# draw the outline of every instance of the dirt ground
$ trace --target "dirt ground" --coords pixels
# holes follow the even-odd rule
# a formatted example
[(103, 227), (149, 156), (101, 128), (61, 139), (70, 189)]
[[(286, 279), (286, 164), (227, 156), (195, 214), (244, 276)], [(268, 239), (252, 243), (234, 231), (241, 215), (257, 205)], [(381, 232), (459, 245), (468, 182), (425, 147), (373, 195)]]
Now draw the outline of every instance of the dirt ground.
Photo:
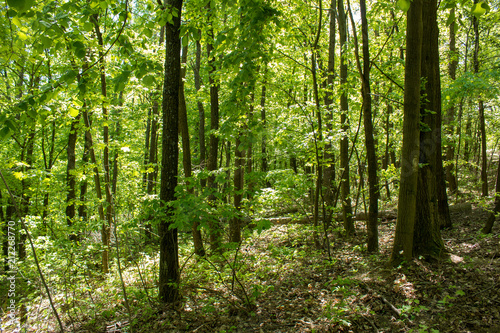
[[(469, 212), (452, 212), (453, 228), (441, 232), (449, 257), (440, 261), (428, 262), (420, 260), (394, 268), (387, 267), (395, 225), (395, 220), (382, 221), (380, 229), (380, 255), (369, 255), (362, 249), (365, 237), (362, 222), (358, 222), (358, 235), (347, 243), (337, 236), (331, 236), (331, 260), (326, 249), (316, 250), (312, 240), (312, 231), (308, 234), (289, 225), (277, 225), (264, 232), (242, 248), (244, 268), (237, 271), (240, 277), (246, 273), (257, 277), (246, 281), (247, 295), (255, 291), (255, 285), (260, 285), (252, 306), (244, 306), (244, 294), (237, 282), (226, 280), (225, 287), (212, 286), (191, 276), (184, 287), (185, 297), (182, 308), (160, 310), (136, 325), (140, 332), (490, 332), (500, 332), (500, 241), (498, 220), (492, 235), (484, 236), (479, 231), (488, 215), (484, 210), (476, 208)], [(109, 325), (108, 332), (114, 331)]]

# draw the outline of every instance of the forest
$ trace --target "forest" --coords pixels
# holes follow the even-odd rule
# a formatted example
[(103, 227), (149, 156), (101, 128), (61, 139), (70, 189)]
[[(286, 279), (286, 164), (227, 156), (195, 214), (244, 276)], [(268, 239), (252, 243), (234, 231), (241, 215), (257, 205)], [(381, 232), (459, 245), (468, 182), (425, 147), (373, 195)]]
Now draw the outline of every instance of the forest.
[(496, 0), (75, 0), (6, 0), (0, 4), (0, 262), (0, 332), (500, 332), (500, 226), (500, 133), (500, 1)]

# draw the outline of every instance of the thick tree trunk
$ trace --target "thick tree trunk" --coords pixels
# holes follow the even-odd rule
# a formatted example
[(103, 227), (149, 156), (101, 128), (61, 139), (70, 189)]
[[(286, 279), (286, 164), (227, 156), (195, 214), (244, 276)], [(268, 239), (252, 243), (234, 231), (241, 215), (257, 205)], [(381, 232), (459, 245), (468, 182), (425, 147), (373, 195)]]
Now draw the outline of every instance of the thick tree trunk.
[(423, 34), (422, 11), (422, 0), (414, 0), (411, 4), (407, 16), (406, 50), (405, 75), (404, 104), (403, 139), (400, 184), (398, 204), (398, 216), (391, 259), (392, 262), (399, 262), (402, 253), (408, 261), (413, 257), (413, 246), (414, 228), (416, 213), (418, 175), (419, 167), (420, 133), (420, 89), (421, 67), (421, 53)]
[(181, 50), (180, 31), (182, 0), (166, 0), (167, 7), (177, 10), (177, 16), (174, 16), (172, 22), (167, 23), (165, 28), (166, 50), (165, 54), (163, 98), (162, 104), (163, 114), (162, 155), (160, 197), (165, 214), (159, 225), (160, 249), (159, 276), (159, 297), (162, 302), (171, 303), (178, 301), (180, 297), (179, 286), (180, 276), (178, 254), (178, 237), (176, 228), (171, 228), (173, 213), (173, 208), (169, 203), (175, 201), (175, 189), (177, 185), (179, 149), (178, 145), (179, 103), (179, 96), (181, 69), (180, 54)]
[(347, 23), (343, 0), (338, 0), (338, 18), (340, 37), (341, 58), (340, 71), (340, 80), (342, 92), (340, 100), (341, 125), (342, 135), (340, 146), (340, 158), (341, 180), (341, 196), (343, 212), (344, 226), (345, 230), (348, 235), (353, 235), (355, 232), (352, 216), (352, 212), (350, 188), (350, 183), (349, 179), (350, 175), (349, 166), (349, 123), (348, 114), (349, 108), (347, 90), (347, 80), (348, 70), (346, 56), (347, 30)]

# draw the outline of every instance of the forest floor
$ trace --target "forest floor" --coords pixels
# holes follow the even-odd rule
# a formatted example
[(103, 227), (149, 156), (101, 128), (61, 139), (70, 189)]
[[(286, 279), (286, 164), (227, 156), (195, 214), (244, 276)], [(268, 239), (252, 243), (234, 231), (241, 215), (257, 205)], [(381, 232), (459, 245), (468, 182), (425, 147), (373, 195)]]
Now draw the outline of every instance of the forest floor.
[[(71, 306), (80, 308), (79, 312), (68, 310), (64, 320), (68, 332), (132, 332), (172, 332), (451, 332), (500, 332), (500, 228), (498, 220), (491, 235), (482, 235), (479, 231), (489, 213), (477, 207), (470, 212), (452, 212), (453, 229), (443, 231), (442, 235), (449, 255), (447, 259), (430, 262), (420, 260), (394, 268), (387, 266), (393, 239), (395, 220), (383, 220), (380, 227), (380, 254), (368, 255), (364, 249), (365, 236), (363, 222), (357, 222), (358, 234), (349, 241), (337, 234), (330, 237), (330, 258), (326, 248), (318, 250), (313, 241), (313, 230), (307, 226), (294, 224), (275, 225), (268, 229), (247, 237), (237, 256), (206, 260), (198, 260), (187, 252), (182, 257), (183, 300), (176, 307), (162, 307), (152, 297), (144, 298), (145, 290), (152, 296), (155, 292), (155, 259), (149, 258), (150, 266), (144, 262), (129, 265), (124, 274), (132, 315), (129, 319), (122, 299), (119, 283), (91, 282), (94, 286), (90, 299), (83, 298), (74, 300)], [(26, 332), (48, 332), (57, 329), (56, 321), (42, 329), (36, 323)], [(78, 302), (90, 302), (94, 302), (93, 315)], [(136, 274), (143, 267), (142, 275)]]

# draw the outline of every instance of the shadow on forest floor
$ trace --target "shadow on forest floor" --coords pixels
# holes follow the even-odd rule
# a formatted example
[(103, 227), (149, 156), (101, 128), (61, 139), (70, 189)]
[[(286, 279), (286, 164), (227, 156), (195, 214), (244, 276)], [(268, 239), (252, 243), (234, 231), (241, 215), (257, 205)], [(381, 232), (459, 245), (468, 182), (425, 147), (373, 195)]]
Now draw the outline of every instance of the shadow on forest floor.
[[(304, 225), (277, 225), (259, 234), (255, 232), (246, 240), (236, 261), (236, 279), (232, 274), (231, 266), (190, 258), (183, 270), (183, 302), (177, 309), (163, 308), (141, 296), (140, 286), (129, 294), (134, 313), (132, 323), (135, 332), (410, 332), (500, 332), (500, 249), (499, 224), (495, 225), (493, 235), (485, 236), (478, 233), (488, 214), (479, 208), (467, 213), (452, 213), (454, 228), (441, 233), (451, 258), (438, 262), (417, 261), (394, 268), (386, 268), (395, 226), (395, 220), (382, 221), (380, 228), (380, 255), (369, 255), (364, 250), (365, 236), (362, 223), (358, 223), (358, 234), (347, 243), (340, 235), (331, 236), (331, 262), (325, 249), (315, 250), (312, 230)], [(81, 332), (131, 332), (123, 303), (114, 303), (113, 308), (99, 311), (92, 322), (86, 322), (81, 316), (68, 331)], [(143, 275), (150, 294), (154, 294), (154, 272), (157, 268), (154, 264), (147, 269), (151, 274), (151, 279)], [(130, 274), (127, 283), (129, 290), (140, 284), (137, 274)], [(103, 293), (119, 293), (119, 286), (113, 291), (109, 289)], [(243, 300), (247, 297), (253, 304), (248, 307)], [(126, 322), (123, 328), (119, 328), (121, 322)]]

